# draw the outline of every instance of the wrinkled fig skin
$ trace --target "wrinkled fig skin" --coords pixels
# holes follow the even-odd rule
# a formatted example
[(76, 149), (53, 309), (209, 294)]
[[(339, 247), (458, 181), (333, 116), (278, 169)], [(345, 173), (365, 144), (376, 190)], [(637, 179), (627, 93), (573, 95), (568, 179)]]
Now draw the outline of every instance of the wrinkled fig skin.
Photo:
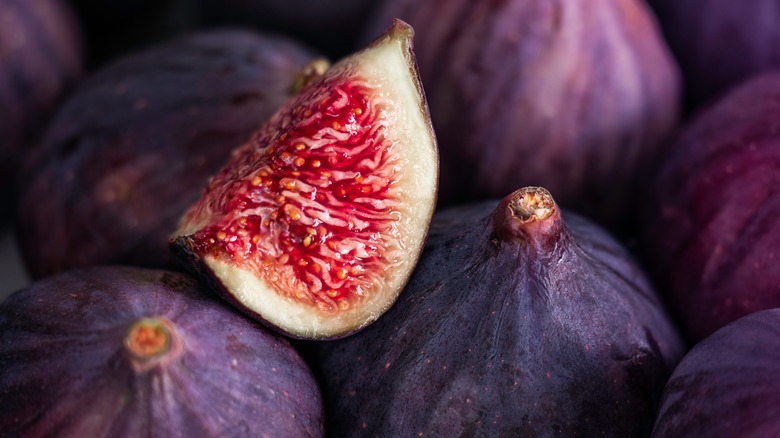
[(641, 248), (649, 268), (692, 342), (700, 340), (731, 321), (755, 311), (780, 306), (780, 272), (777, 268), (780, 244), (780, 195), (776, 189), (780, 183), (780, 133), (777, 122), (780, 112), (780, 70), (755, 79), (732, 92), (691, 120), (672, 144), (657, 176), (643, 215)]
[(669, 45), (678, 60), (684, 78), (687, 106), (694, 109), (720, 96), (734, 86), (758, 73), (780, 66), (780, 0), (755, 0), (743, 3), (730, 0), (711, 0), (706, 2), (706, 6), (699, 0), (649, 0), (650, 4), (655, 10)]
[(318, 355), (330, 435), (335, 436), (501, 436), (649, 436), (663, 385), (683, 352), (683, 345), (640, 269), (611, 237), (582, 217), (566, 212), (565, 224), (556, 207), (547, 219), (523, 221), (508, 208), (509, 196), (498, 205), (494, 202), (443, 210), (435, 217), (421, 262), (399, 300), (389, 312), (365, 330), (342, 340), (320, 344)]
[[(73, 271), (40, 281), (12, 295), (0, 305), (0, 413), (0, 428), (6, 436), (111, 437), (322, 436), (322, 402), (316, 382), (301, 358), (285, 339), (270, 334), (202, 291), (193, 280), (179, 273), (131, 268), (101, 267)], [(166, 319), (172, 337), (170, 350), (145, 362), (138, 362), (127, 343), (133, 324), (144, 318)]]
[(300, 69), (315, 57), (312, 53), (290, 40), (240, 31), (215, 31), (180, 39), (125, 59), (102, 70), (89, 79), (60, 110), (47, 131), (42, 145), (30, 159), (25, 188), (20, 195), (19, 240), (31, 276), (40, 277), (69, 268), (99, 264), (118, 263), (154, 267), (168, 266), (168, 237), (186, 208), (198, 198), (209, 177), (221, 167), (232, 149), (244, 142), (289, 96), (290, 87)]
[(617, 230), (627, 219), (630, 205), (659, 146), (678, 121), (679, 73), (645, 4), (636, 0), (597, 0), (586, 2), (535, 0), (483, 1), (455, 0), (386, 0), (372, 19), (364, 35), (372, 36), (394, 16), (406, 21), (416, 28), (416, 53), (441, 150), (440, 205), (450, 205), (468, 200), (498, 198), (522, 185), (541, 185), (552, 191), (561, 205), (580, 211)]
[(780, 309), (771, 309), (751, 314), (719, 330), (698, 344), (688, 353), (675, 370), (666, 386), (653, 434), (655, 438), (712, 437), (735, 437), (754, 438), (780, 436), (780, 420), (776, 414), (776, 408), (780, 402), (780, 382), (777, 377), (780, 367)]
[[(357, 48), (355, 42), (363, 24), (376, 3), (372, 0), (197, 0), (202, 19), (211, 24), (240, 24), (284, 33), (309, 44), (327, 53), (331, 59), (338, 59), (347, 55)], [(387, 20), (379, 31), (384, 30), (393, 20)], [(381, 32), (376, 32), (372, 38)]]
[(0, 196), (6, 196), (18, 166), (18, 162), (23, 152), (37, 140), (38, 135), (51, 113), (82, 73), (83, 56), (81, 36), (74, 16), (67, 3), (60, 0), (0, 0), (0, 187)]

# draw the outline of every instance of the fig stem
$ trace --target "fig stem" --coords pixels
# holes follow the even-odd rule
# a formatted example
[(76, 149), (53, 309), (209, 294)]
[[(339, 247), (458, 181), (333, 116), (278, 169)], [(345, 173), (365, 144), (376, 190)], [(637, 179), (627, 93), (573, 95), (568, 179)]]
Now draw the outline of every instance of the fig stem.
[(162, 318), (143, 318), (138, 320), (130, 327), (124, 341), (125, 350), (128, 352), (133, 367), (138, 371), (145, 371), (153, 367), (164, 356), (174, 348), (174, 334), (171, 324), (166, 320)]
[(546, 219), (552, 215), (555, 209), (555, 203), (550, 193), (545, 189), (541, 187), (526, 187), (517, 191), (511, 199), (509, 203), (509, 207), (513, 216), (519, 219), (524, 223), (534, 220), (539, 221)]

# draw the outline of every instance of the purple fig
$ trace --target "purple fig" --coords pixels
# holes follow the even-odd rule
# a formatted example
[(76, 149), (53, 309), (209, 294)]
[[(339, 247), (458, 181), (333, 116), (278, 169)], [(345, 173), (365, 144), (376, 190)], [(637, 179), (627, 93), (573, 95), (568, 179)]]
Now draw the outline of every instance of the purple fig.
[(650, 4), (655, 10), (669, 45), (678, 60), (684, 79), (687, 104), (692, 109), (719, 97), (733, 87), (754, 75), (780, 65), (780, 0), (754, 0), (747, 2), (728, 0), (709, 0), (705, 2), (694, 0), (649, 0)]
[(780, 381), (777, 377), (780, 371), (780, 309), (769, 309), (748, 315), (720, 329), (696, 345), (683, 359), (675, 370), (665, 388), (659, 413), (653, 433), (654, 438), (733, 437), (754, 438), (778, 436), (780, 432), (780, 422), (774, 410), (780, 401)]
[(776, 189), (780, 184), (780, 132), (777, 121), (780, 116), (780, 71), (775, 71), (745, 83), (693, 118), (673, 142), (661, 166), (645, 207), (641, 229), (642, 250), (650, 269), (691, 341), (700, 340), (731, 321), (755, 311), (780, 306), (780, 272), (777, 268), (780, 244), (780, 193)]
[(330, 434), (337, 436), (638, 436), (649, 434), (663, 386), (683, 352), (684, 345), (642, 272), (623, 248), (604, 231), (579, 215), (561, 212), (547, 191), (534, 186), (518, 190), (497, 203), (489, 202), (444, 210), (435, 216), (422, 258), (398, 302), (372, 326), (345, 339), (320, 343), (317, 354)]
[(623, 232), (635, 199), (661, 143), (678, 123), (679, 72), (648, 9), (641, 0), (594, 0), (586, 2), (555, 0), (470, 1), (466, 0), (385, 0), (367, 27), (367, 35), (373, 35), (393, 17), (400, 17), (417, 29), (416, 53), (441, 151), (440, 206), (478, 199), (498, 198), (523, 185), (544, 185), (560, 204), (583, 213)]
[(316, 56), (291, 39), (240, 31), (225, 30), (194, 35), (171, 42), (127, 58), (96, 73), (60, 109), (45, 134), (42, 144), (29, 159), (26, 183), (20, 195), (19, 238), (28, 270), (35, 278), (72, 268), (98, 264), (117, 263), (153, 267), (168, 266), (168, 236), (187, 207), (195, 201), (211, 176), (226, 162), (232, 149), (243, 143), (288, 97), (299, 71)]
[(13, 294), (0, 305), (0, 428), (5, 436), (113, 437), (166, 437), (267, 436), (314, 437), (323, 435), (322, 403), (319, 389), (308, 367), (287, 341), (259, 327), (217, 300), (212, 294), (204, 293), (193, 280), (179, 273), (119, 267), (97, 267), (65, 273), (39, 281)]

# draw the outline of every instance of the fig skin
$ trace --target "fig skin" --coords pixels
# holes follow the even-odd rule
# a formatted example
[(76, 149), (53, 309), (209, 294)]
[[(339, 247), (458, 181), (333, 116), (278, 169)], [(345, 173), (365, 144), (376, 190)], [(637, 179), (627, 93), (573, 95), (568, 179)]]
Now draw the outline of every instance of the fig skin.
[[(314, 437), (323, 435), (322, 401), (316, 381), (304, 361), (285, 339), (269, 333), (204, 292), (192, 278), (173, 272), (126, 267), (92, 267), (43, 279), (13, 294), (0, 305), (0, 417), (0, 430), (11, 436), (114, 437), (309, 436)], [(156, 356), (140, 355), (133, 340), (156, 346), (147, 338), (130, 337), (137, 322), (148, 323), (160, 320), (170, 335), (169, 348)]]
[(780, 309), (769, 309), (751, 314), (725, 326), (694, 346), (678, 365), (666, 386), (653, 434), (655, 438), (670, 437), (762, 437), (777, 436), (780, 432), (780, 421), (775, 413), (780, 397), (780, 385), (777, 377), (780, 370)]
[(82, 36), (73, 12), (67, 3), (60, 0), (0, 0), (0, 83), (0, 167), (0, 184), (3, 188), (0, 196), (5, 197), (12, 195), (11, 184), (18, 169), (20, 158), (37, 140), (50, 115), (82, 74), (84, 60)]
[(780, 3), (776, 0), (755, 0), (743, 3), (726, 0), (709, 0), (705, 5), (695, 0), (650, 0), (649, 4), (654, 8), (669, 45), (679, 63), (683, 75), (687, 107), (693, 110), (720, 97), (734, 87), (755, 75), (780, 66), (780, 16), (778, 10)]
[(737, 318), (762, 309), (780, 307), (780, 271), (776, 269), (780, 236), (780, 223), (776, 220), (780, 207), (780, 197), (775, 189), (780, 183), (780, 135), (776, 126), (780, 111), (780, 71), (774, 71), (748, 81), (693, 117), (671, 144), (646, 201), (642, 217), (640, 249), (650, 271), (691, 343), (700, 340)]
[(370, 20), (364, 35), (372, 35), (392, 17), (399, 17), (418, 29), (415, 43), (419, 64), (441, 150), (440, 206), (446, 206), (474, 200), (499, 198), (523, 185), (542, 185), (552, 192), (560, 205), (581, 212), (620, 233), (628, 233), (633, 204), (662, 143), (678, 123), (679, 71), (661, 36), (654, 18), (642, 0), (598, 0), (578, 3), (564, 0), (455, 1), (445, 0), (385, 0)]
[[(366, 330), (341, 340), (318, 344), (315, 358), (325, 401), (330, 436), (621, 436), (646, 436), (650, 433), (663, 386), (683, 352), (683, 343), (639, 267), (612, 237), (584, 217), (560, 211), (544, 188), (531, 187), (518, 190), (498, 203), (490, 201), (442, 210), (435, 216), (424, 253), (408, 285), (393, 308)], [(542, 199), (534, 208), (521, 208), (528, 199)]]
[(47, 129), (41, 145), (29, 157), (21, 191), (17, 232), (27, 269), (34, 279), (72, 268), (111, 263), (155, 267), (169, 267), (168, 236), (189, 204), (195, 201), (208, 180), (227, 160), (231, 150), (244, 142), (290, 95), (290, 88), (300, 70), (317, 56), (313, 52), (289, 38), (238, 30), (225, 30), (200, 33), (177, 39), (126, 58), (95, 73), (65, 103)]

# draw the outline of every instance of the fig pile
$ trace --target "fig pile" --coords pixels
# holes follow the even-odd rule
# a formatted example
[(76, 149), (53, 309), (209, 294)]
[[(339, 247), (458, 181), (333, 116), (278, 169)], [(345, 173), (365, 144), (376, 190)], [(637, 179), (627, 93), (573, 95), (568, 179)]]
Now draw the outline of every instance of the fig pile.
[(251, 0), (0, 1), (0, 167), (15, 203), (14, 231), (32, 284), (0, 300), (0, 431), (8, 436), (609, 436), (628, 437), (776, 435), (771, 412), (779, 288), (780, 172), (780, 70), (773, 70), (774, 5), (768, 0), (738, 7), (715, 0), (707, 11), (693, 1), (637, 0), (371, 1)]

